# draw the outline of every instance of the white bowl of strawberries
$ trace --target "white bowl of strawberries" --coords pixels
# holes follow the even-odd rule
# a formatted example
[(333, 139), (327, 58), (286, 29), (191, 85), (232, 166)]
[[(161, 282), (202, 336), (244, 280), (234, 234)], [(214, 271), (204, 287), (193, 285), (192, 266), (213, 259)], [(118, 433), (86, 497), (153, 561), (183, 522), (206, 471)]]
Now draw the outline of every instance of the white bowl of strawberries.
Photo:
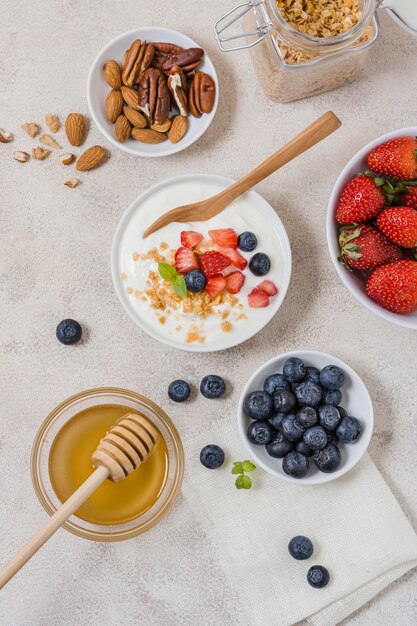
[(327, 223), (327, 239), (332, 260), (341, 279), (354, 296), (371, 311), (390, 322), (417, 330), (417, 127), (409, 127), (385, 134), (368, 144), (351, 159), (342, 171), (333, 189), (328, 206)]

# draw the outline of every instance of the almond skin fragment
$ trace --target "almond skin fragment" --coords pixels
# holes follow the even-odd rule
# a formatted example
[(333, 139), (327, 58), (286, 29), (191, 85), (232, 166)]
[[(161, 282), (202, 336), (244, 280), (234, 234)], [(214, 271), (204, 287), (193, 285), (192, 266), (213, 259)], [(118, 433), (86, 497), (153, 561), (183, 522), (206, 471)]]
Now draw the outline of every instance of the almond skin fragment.
[(74, 154), (70, 153), (66, 153), (60, 156), (60, 158), (61, 164), (65, 166), (69, 165), (74, 162), (75, 158)]
[(32, 149), (32, 157), (36, 160), (43, 160), (49, 155), (51, 151), (40, 147), (36, 147)]
[(58, 117), (49, 112), (45, 116), (45, 122), (51, 132), (55, 133), (59, 130), (60, 126), (60, 123)]
[(17, 161), (23, 163), (27, 162), (29, 160), (30, 156), (27, 152), (21, 151), (15, 151), (13, 154), (13, 158)]
[(147, 124), (146, 118), (138, 111), (128, 106), (123, 106), (123, 113), (132, 125), (138, 128), (146, 128)]
[(64, 184), (65, 185), (71, 188), (75, 188), (79, 183), (80, 181), (77, 179), (73, 178), (65, 181)]
[(187, 131), (188, 127), (188, 122), (187, 118), (181, 115), (176, 115), (173, 119), (171, 127), (168, 133), (168, 138), (171, 143), (177, 143), (183, 138)]
[(103, 69), (103, 76), (108, 85), (113, 88), (111, 89), (119, 90), (122, 84), (121, 75), (121, 68), (115, 60), (109, 60), (104, 64)]
[(107, 154), (105, 149), (101, 146), (97, 145), (86, 150), (79, 158), (76, 164), (76, 171), (87, 171), (95, 168), (99, 166), (102, 162)]
[(85, 130), (85, 119), (83, 115), (79, 113), (72, 113), (67, 116), (65, 124), (65, 129), (67, 137), (69, 141), (72, 146), (79, 146), (83, 142)]
[(115, 137), (117, 141), (122, 142), (126, 141), (130, 137), (131, 131), (131, 125), (127, 118), (122, 114), (118, 116), (115, 125)]
[(105, 105), (105, 113), (107, 118), (110, 123), (115, 123), (118, 117), (122, 113), (123, 107), (123, 98), (120, 90), (112, 89), (108, 94), (106, 98)]
[(0, 128), (0, 142), (3, 143), (8, 143), (12, 141), (13, 137), (13, 135), (8, 131), (2, 128)]
[(31, 122), (33, 123), (26, 123), (21, 125), (21, 127), (30, 137), (34, 138), (40, 131), (40, 127), (38, 124)]
[(39, 138), (40, 142), (51, 147), (55, 148), (60, 149), (61, 147), (51, 136), (45, 133)]

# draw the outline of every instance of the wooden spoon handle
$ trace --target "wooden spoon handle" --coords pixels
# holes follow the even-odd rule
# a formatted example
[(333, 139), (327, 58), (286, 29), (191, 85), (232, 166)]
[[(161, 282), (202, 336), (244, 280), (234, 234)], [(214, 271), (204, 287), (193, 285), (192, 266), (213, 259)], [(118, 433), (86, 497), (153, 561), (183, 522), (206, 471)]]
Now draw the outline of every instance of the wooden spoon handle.
[(109, 476), (109, 471), (103, 467), (99, 467), (94, 472), (49, 519), (39, 530), (21, 549), (0, 571), (0, 589), (4, 587), (7, 583), (21, 568), (44, 544), (62, 525), (87, 499), (104, 481)]
[(335, 131), (341, 126), (341, 122), (333, 112), (329, 111), (316, 120), (275, 153), (246, 175), (235, 183), (209, 200), (211, 206), (213, 210), (217, 202), (221, 202), (221, 206), (226, 206), (241, 195), (290, 161), (309, 149)]

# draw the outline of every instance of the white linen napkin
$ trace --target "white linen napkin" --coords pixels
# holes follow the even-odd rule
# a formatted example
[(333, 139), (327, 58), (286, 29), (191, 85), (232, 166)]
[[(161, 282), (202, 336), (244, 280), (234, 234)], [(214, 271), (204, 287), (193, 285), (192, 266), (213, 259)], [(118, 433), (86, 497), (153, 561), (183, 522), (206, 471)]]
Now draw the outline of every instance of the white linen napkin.
[[(417, 535), (367, 453), (355, 468), (339, 479), (323, 485), (302, 486), (279, 480), (259, 468), (252, 473), (253, 485), (250, 490), (237, 490), (234, 484), (236, 476), (231, 474), (232, 462), (248, 459), (234, 424), (214, 422), (208, 431), (185, 437), (186, 471), (183, 492), (214, 542), (218, 544), (224, 567), (253, 626), (286, 626), (305, 620), (317, 626), (333, 626), (368, 601), (386, 586), (417, 565)], [(220, 445), (226, 452), (226, 462), (218, 470), (208, 470), (199, 463), (200, 448), (210, 443)], [(289, 540), (297, 534), (309, 536), (314, 545), (314, 553), (308, 561), (296, 561), (290, 556), (287, 548)], [(312, 564), (321, 564), (328, 568), (331, 578), (328, 586), (322, 589), (311, 588), (306, 581), (307, 571)]]

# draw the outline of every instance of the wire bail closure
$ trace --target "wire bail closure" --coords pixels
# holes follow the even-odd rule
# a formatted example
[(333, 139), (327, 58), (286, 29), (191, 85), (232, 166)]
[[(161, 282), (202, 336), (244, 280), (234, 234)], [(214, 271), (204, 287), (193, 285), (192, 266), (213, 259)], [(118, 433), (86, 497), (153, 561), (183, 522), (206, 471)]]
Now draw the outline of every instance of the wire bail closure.
[[(250, 48), (256, 45), (262, 41), (271, 25), (272, 25), (265, 11), (264, 4), (264, 0), (249, 0), (237, 5), (226, 13), (215, 22), (214, 27), (215, 37), (220, 49), (225, 52)], [(256, 19), (256, 30), (239, 34), (226, 36), (221, 35), (235, 23), (239, 21), (243, 16), (251, 10), (254, 12)], [(223, 44), (230, 41), (249, 38), (250, 37), (256, 37), (255, 40), (248, 43), (225, 47)], [(257, 15), (259, 11), (263, 14), (264, 22), (262, 23), (259, 21)]]

